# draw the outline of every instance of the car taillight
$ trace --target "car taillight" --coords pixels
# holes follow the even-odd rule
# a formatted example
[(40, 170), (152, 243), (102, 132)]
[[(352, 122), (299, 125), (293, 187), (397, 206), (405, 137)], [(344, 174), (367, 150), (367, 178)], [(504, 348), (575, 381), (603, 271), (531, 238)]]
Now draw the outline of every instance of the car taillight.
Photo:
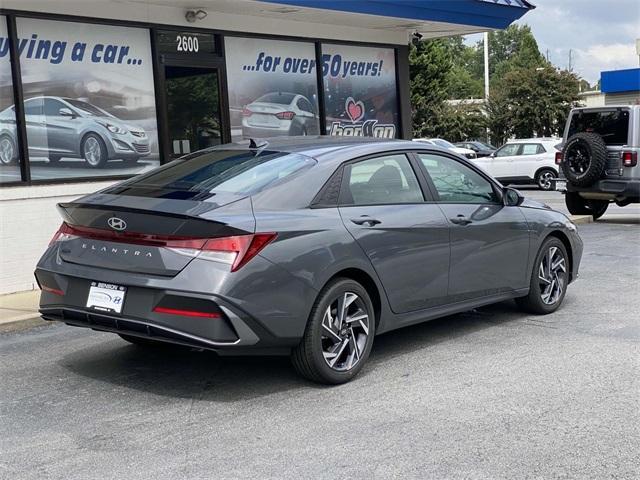
[(74, 226), (63, 223), (52, 239), (50, 245), (59, 242), (79, 238), (87, 238), (122, 243), (143, 245), (168, 248), (179, 254), (225, 263), (231, 265), (231, 272), (236, 271), (258, 254), (265, 246), (276, 238), (277, 233), (260, 233), (214, 238), (198, 238), (163, 235), (148, 234), (133, 232), (119, 232), (81, 226)]
[(621, 156), (623, 165), (626, 167), (635, 167), (637, 164), (637, 159), (638, 155), (637, 152), (625, 151), (621, 153)]
[(49, 243), (49, 247), (50, 246), (57, 242), (61, 242), (71, 240), (79, 237), (73, 233), (73, 228), (63, 222), (57, 231), (53, 236)]
[(242, 111), (242, 116), (247, 117), (251, 116), (253, 113), (252, 111), (245, 107), (244, 107)]
[(276, 117), (281, 120), (291, 120), (295, 117), (295, 112), (289, 111), (283, 111), (285, 112), (280, 112), (275, 114)]
[(558, 151), (558, 152), (555, 153), (555, 163), (556, 165), (560, 165), (562, 163), (563, 159), (563, 153)]
[(226, 237), (207, 240), (201, 249), (201, 253), (197, 257), (204, 259), (230, 264), (232, 272), (236, 271), (246, 264), (262, 250), (265, 246), (276, 238), (276, 233), (255, 233), (257, 234)]

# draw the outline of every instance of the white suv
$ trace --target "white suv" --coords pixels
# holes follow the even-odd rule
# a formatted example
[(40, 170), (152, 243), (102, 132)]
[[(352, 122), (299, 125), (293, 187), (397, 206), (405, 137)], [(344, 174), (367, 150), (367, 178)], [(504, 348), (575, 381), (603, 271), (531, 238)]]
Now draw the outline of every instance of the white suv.
[(504, 184), (528, 184), (535, 183), (541, 190), (552, 190), (554, 186), (553, 181), (558, 175), (558, 168), (555, 162), (555, 155), (558, 150), (557, 146), (561, 143), (561, 139), (553, 138), (533, 138), (527, 139), (510, 140), (490, 156), (471, 160), (483, 168), (491, 175)]

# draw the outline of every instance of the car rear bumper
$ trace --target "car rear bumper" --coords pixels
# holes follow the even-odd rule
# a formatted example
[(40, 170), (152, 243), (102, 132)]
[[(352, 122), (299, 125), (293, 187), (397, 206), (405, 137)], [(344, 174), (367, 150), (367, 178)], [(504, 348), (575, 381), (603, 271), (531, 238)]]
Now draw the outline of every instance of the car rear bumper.
[(567, 181), (566, 188), (567, 191), (590, 195), (590, 194), (597, 195), (605, 194), (611, 197), (611, 199), (620, 198), (633, 198), (640, 199), (640, 179), (604, 179), (599, 181), (588, 187), (578, 187)]
[[(286, 314), (282, 312), (268, 312), (263, 305), (250, 302), (240, 302), (216, 293), (211, 294), (179, 289), (178, 285), (165, 286), (144, 284), (130, 280), (126, 283), (120, 276), (110, 275), (96, 276), (99, 280), (126, 286), (126, 294), (121, 314), (102, 311), (86, 307), (91, 283), (87, 278), (67, 275), (38, 267), (35, 274), (42, 291), (40, 301), (39, 312), (45, 320), (62, 322), (70, 325), (145, 338), (203, 349), (214, 350), (221, 354), (285, 354), (298, 343), (306, 322), (306, 315)], [(216, 317), (193, 316), (155, 311), (158, 306), (168, 307), (174, 310), (202, 312), (216, 312)]]

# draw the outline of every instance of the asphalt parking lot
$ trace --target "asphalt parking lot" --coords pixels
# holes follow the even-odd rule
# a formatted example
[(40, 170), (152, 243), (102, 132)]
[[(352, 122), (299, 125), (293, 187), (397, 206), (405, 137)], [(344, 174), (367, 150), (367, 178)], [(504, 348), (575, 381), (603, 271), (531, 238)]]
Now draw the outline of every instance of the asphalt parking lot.
[[(331, 388), (316, 386), (297, 377), (286, 358), (219, 358), (213, 354), (167, 349), (148, 351), (129, 345), (113, 335), (58, 325), (0, 335), (0, 479), (197, 478), (425, 478), (445, 479), (550, 478), (639, 478), (640, 472), (640, 215), (634, 206), (610, 210), (601, 222), (579, 226), (585, 245), (580, 279), (570, 286), (564, 305), (557, 313), (544, 317), (522, 315), (511, 301), (378, 336), (368, 365), (353, 383)], [(526, 194), (562, 208), (560, 194), (526, 190)]]

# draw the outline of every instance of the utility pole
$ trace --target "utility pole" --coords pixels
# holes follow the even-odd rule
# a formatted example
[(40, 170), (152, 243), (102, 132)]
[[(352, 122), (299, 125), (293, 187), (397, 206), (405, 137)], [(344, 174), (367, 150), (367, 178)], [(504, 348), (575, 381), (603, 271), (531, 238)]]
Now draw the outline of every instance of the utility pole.
[(572, 72), (572, 49), (570, 49), (569, 52), (568, 67), (568, 71), (571, 72)]
[[(489, 88), (489, 36), (488, 32), (484, 32), (484, 72), (485, 94), (485, 109), (488, 103), (490, 91)], [(487, 126), (486, 133), (487, 143), (490, 143), (490, 132)]]
[(489, 95), (489, 36), (488, 32), (484, 32), (484, 75), (485, 97), (485, 101), (488, 101)]

